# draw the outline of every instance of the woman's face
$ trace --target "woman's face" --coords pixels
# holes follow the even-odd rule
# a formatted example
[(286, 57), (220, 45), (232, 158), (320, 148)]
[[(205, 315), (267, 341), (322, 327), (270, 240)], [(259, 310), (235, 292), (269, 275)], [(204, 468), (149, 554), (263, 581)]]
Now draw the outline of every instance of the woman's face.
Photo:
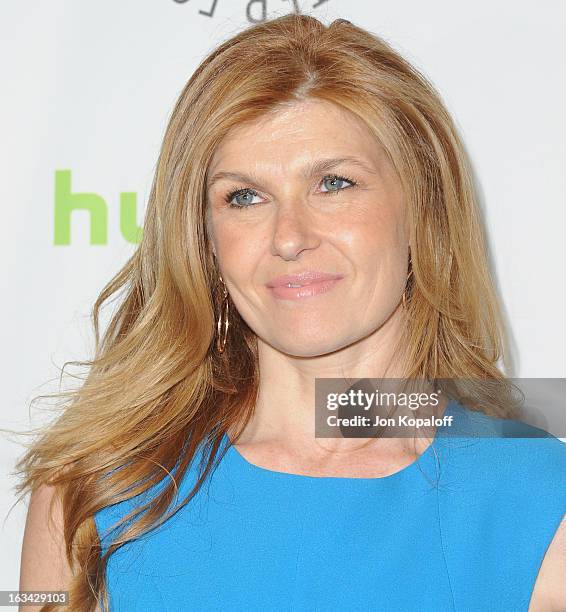
[[(271, 115), (252, 125), (241, 126), (231, 132), (217, 148), (209, 168), (207, 225), (221, 273), (235, 307), (260, 340), (285, 353), (295, 356), (316, 356), (336, 351), (379, 331), (386, 321), (393, 321), (398, 313), (407, 275), (408, 241), (405, 204), (400, 182), (385, 152), (374, 139), (363, 122), (352, 114), (328, 102), (309, 100)], [(312, 271), (341, 276), (338, 280), (304, 286), (305, 280), (296, 281), (302, 288), (272, 288), (278, 277)]]

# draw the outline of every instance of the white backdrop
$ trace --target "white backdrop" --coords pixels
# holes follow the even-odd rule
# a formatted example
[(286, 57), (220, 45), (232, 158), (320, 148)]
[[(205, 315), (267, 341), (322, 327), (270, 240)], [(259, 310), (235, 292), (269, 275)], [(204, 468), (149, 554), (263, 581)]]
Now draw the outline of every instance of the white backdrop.
[[(99, 291), (136, 248), (120, 232), (120, 193), (136, 193), (140, 225), (166, 121), (180, 90), (205, 54), (248, 23), (248, 17), (259, 19), (265, 4), (267, 18), (292, 11), (294, 2), (237, 0), (139, 1), (36, 0), (29, 2), (4, 1), (0, 9), (0, 56), (2, 80), (0, 101), (2, 238), (0, 245), (2, 295), (0, 317), (4, 398), (0, 426), (18, 429), (29, 426), (28, 403), (35, 394), (57, 390), (53, 381), (65, 360), (88, 358), (93, 344), (87, 315)], [(435, 83), (457, 123), (473, 161), (485, 216), (493, 265), (513, 335), (514, 377), (566, 377), (564, 313), (566, 309), (566, 292), (563, 278), (566, 175), (566, 83), (564, 77), (566, 4), (551, 0), (455, 2), (451, 0), (329, 0), (319, 3), (297, 0), (301, 10), (320, 17), (325, 23), (342, 16), (384, 37)], [(10, 472), (23, 449), (0, 437), (0, 542), (0, 589), (18, 589), (20, 549), (27, 507), (21, 503), (7, 516), (14, 499)], [(98, 194), (98, 209), (107, 211), (107, 238), (104, 244), (90, 244), (90, 216), (85, 210), (72, 213), (70, 245), (55, 244), (55, 172), (70, 170), (72, 192)], [(41, 418), (36, 415), (30, 423), (38, 426)]]

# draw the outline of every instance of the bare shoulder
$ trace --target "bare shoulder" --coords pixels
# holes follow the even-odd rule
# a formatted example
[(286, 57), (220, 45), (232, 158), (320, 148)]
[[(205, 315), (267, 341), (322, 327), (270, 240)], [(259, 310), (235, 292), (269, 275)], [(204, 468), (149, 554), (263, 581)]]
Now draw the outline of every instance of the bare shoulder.
[(566, 582), (564, 578), (566, 574), (566, 516), (565, 514), (544, 556), (534, 587), (528, 612), (566, 612)]
[[(20, 573), (20, 590), (67, 590), (72, 574), (66, 558), (63, 531), (63, 514), (60, 500), (55, 497), (51, 513), (50, 507), (55, 491), (53, 487), (42, 485), (32, 492), (30, 498), (22, 546)], [(39, 606), (29, 607), (30, 612), (34, 610), (41, 610)]]

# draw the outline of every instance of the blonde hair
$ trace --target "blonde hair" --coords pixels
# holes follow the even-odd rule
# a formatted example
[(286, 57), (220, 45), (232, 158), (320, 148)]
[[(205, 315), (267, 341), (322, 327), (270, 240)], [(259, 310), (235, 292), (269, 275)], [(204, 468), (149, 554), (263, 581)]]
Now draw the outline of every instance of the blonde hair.
[[(237, 425), (240, 435), (253, 413), (258, 385), (257, 337), (233, 308), (225, 352), (215, 350), (215, 324), (221, 304), (216, 264), (205, 229), (207, 169), (216, 147), (232, 128), (260, 118), (288, 104), (308, 98), (329, 101), (361, 118), (386, 150), (402, 182), (410, 214), (411, 275), (407, 287), (407, 324), (403, 341), (408, 350), (406, 377), (456, 380), (453, 391), (472, 408), (494, 416), (509, 416), (512, 407), (506, 379), (496, 364), (504, 353), (503, 321), (489, 271), (469, 164), (452, 120), (431, 83), (382, 39), (341, 18), (326, 26), (311, 16), (292, 14), (248, 27), (213, 50), (194, 72), (176, 102), (166, 130), (147, 207), (142, 241), (133, 256), (104, 288), (93, 306), (92, 317), (96, 345), (93, 360), (67, 362), (89, 368), (79, 389), (53, 394), (61, 400), (61, 415), (44, 429), (15, 466), (24, 477), (16, 490), (23, 495), (43, 484), (54, 484), (62, 502), (67, 557), (75, 575), (70, 586), (71, 609), (88, 610), (99, 600), (107, 610), (108, 598), (104, 579), (108, 557), (122, 544), (137, 537), (166, 518), (164, 514), (176, 494), (177, 486), (201, 443), (207, 459), (197, 483), (178, 509), (191, 499), (215, 465), (223, 433)], [(158, 497), (122, 519), (136, 519), (102, 555), (93, 515), (100, 509), (142, 493), (168, 475), (170, 480)], [(100, 340), (99, 317), (102, 306), (122, 293), (118, 306)], [(472, 394), (458, 385), (458, 379), (476, 379)], [(494, 392), (489, 380), (501, 383)]]

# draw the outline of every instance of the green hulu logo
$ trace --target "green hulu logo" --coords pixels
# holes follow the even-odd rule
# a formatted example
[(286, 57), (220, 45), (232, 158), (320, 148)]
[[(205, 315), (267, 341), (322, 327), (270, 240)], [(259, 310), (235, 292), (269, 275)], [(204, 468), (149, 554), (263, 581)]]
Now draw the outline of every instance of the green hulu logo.
[[(108, 207), (105, 200), (99, 195), (94, 193), (71, 193), (71, 170), (56, 170), (55, 175), (54, 240), (54, 245), (71, 245), (71, 220), (72, 212), (78, 210), (87, 210), (90, 215), (90, 245), (108, 245)], [(125, 240), (136, 245), (141, 241), (143, 229), (137, 225), (136, 215), (137, 207), (137, 198), (135, 192), (121, 192), (120, 197), (120, 231)]]

